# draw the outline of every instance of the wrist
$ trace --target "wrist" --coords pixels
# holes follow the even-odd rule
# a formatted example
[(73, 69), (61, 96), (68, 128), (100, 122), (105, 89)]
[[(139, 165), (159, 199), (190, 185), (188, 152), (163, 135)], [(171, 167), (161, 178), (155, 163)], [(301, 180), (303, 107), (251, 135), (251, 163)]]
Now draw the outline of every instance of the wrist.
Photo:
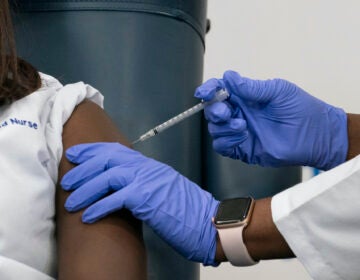
[(249, 224), (244, 230), (244, 241), (250, 255), (255, 261), (268, 259), (287, 258), (294, 257), (294, 255), (290, 248), (281, 234), (277, 229), (273, 221), (271, 211), (271, 198), (266, 198), (264, 199), (256, 200), (252, 218)]
[[(281, 234), (277, 229), (272, 219), (271, 208), (271, 197), (259, 200), (255, 200), (254, 208), (251, 220), (243, 232), (243, 239), (249, 254), (255, 262), (256, 261), (270, 259), (288, 258), (295, 257), (292, 251)], [(217, 236), (217, 242), (215, 259), (218, 263), (227, 261), (219, 236)]]
[(347, 114), (347, 121), (348, 141), (349, 145), (348, 146), (347, 156), (347, 160), (351, 159), (355, 157), (360, 154), (360, 115), (358, 114)]
[(216, 248), (215, 261), (219, 263), (226, 261), (227, 261), (227, 259), (224, 253), (220, 238), (219, 239), (219, 235), (217, 233), (216, 242)]
[(337, 166), (345, 162), (348, 150), (348, 139), (347, 116), (343, 109), (330, 106), (327, 110), (327, 114), (322, 117), (324, 121), (318, 134), (320, 140), (316, 140), (322, 144), (318, 148), (318, 150), (313, 151), (315, 162), (309, 165), (322, 170), (328, 170)]
[(233, 266), (249, 266), (258, 263), (252, 259), (248, 252), (243, 239), (243, 232), (244, 230), (251, 220), (254, 207), (254, 199), (250, 197), (238, 197), (240, 198), (227, 199), (221, 202), (213, 221), (218, 233), (217, 239), (216, 258), (219, 261), (224, 261), (226, 258)]

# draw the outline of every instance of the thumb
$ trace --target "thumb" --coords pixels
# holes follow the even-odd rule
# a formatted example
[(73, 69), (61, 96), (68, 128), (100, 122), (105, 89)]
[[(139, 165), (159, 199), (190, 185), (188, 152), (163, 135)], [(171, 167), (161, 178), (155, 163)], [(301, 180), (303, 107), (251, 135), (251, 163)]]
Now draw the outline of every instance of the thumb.
[[(225, 86), (229, 91), (232, 96), (233, 94), (243, 99), (243, 100), (262, 103), (266, 103), (272, 100), (277, 94), (277, 87), (278, 79), (272, 80), (255, 80), (240, 76), (237, 72), (233, 71), (226, 71), (224, 74), (223, 79)], [(229, 99), (231, 100), (231, 95)]]
[(78, 164), (80, 164), (99, 154), (103, 154), (105, 150), (109, 149), (115, 144), (113, 143), (88, 143), (84, 144), (79, 144), (72, 146), (71, 147), (67, 149), (65, 154), (68, 160), (73, 163)]
[(194, 96), (197, 98), (202, 99), (206, 101), (212, 100), (214, 97), (217, 91), (225, 87), (224, 86), (222, 80), (214, 78), (208, 80), (196, 89)]

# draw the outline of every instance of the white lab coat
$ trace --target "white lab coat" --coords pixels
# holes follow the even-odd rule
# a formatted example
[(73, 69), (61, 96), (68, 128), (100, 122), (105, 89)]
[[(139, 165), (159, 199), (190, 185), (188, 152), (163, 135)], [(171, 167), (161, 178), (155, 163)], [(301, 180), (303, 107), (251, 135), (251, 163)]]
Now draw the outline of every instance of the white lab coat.
[(329, 171), (323, 173), (309, 180), (284, 191), (273, 197), (272, 202), (272, 216), (277, 227), (299, 260), (307, 270), (313, 279), (336, 280), (342, 279), (347, 280), (360, 279), (360, 156), (359, 156)]
[(0, 280), (50, 280), (56, 278), (56, 253), (54, 232), (55, 228), (54, 218), (55, 214), (55, 187), (58, 177), (58, 166), (63, 153), (62, 138), (63, 125), (71, 115), (75, 107), (86, 98), (102, 106), (102, 96), (98, 91), (83, 83), (79, 83), (63, 86), (55, 79), (41, 73), (42, 86), (39, 90), (15, 102), (0, 107), (0, 252)]

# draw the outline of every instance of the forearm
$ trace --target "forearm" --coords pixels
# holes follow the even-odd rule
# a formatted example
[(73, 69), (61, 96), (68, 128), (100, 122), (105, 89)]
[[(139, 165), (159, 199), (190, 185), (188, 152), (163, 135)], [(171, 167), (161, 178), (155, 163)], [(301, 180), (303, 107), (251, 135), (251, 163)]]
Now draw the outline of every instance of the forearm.
[[(249, 225), (244, 229), (244, 241), (250, 254), (254, 260), (285, 258), (294, 257), (294, 255), (290, 248), (281, 234), (277, 229), (273, 221), (271, 213), (271, 198), (256, 200), (253, 216)], [(348, 114), (348, 137), (349, 145), (347, 157), (348, 160), (353, 158), (360, 154), (360, 114)]]
[[(252, 218), (249, 224), (244, 230), (243, 235), (245, 243), (249, 253), (254, 260), (258, 260), (273, 259), (294, 257), (294, 255), (290, 248), (276, 227), (272, 219), (271, 210), (271, 198), (266, 198), (264, 199), (256, 200)], [(216, 259), (218, 262), (227, 261), (222, 249), (220, 240), (218, 239), (217, 246)]]
[(349, 160), (355, 157), (360, 154), (360, 114), (347, 114), (348, 120), (348, 138), (349, 144), (347, 156), (347, 160)]

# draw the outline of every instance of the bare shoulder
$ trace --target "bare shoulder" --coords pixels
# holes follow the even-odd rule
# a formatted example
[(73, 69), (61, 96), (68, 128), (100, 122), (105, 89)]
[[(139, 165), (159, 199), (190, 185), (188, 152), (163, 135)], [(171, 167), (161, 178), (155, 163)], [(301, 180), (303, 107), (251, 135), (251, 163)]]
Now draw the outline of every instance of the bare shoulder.
[(100, 141), (111, 142), (116, 141), (126, 145), (130, 144), (120, 132), (114, 123), (102, 108), (98, 105), (91, 101), (86, 99), (76, 107), (68, 121), (65, 123), (63, 133), (63, 141), (64, 149), (72, 145), (82, 143), (96, 142)]

